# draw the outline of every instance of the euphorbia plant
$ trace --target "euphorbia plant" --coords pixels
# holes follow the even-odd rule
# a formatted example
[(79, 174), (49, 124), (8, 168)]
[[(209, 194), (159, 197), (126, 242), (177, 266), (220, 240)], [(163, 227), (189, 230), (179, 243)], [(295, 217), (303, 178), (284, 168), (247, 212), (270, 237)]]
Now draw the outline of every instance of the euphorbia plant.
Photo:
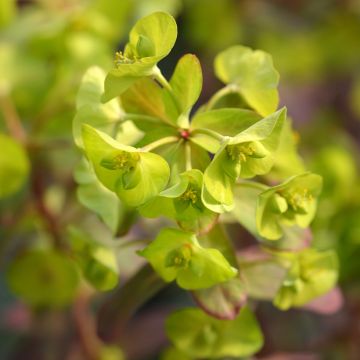
[[(166, 217), (169, 222), (158, 222), (159, 233), (137, 253), (148, 262), (163, 284), (174, 281), (182, 288), (191, 291), (200, 309), (190, 308), (171, 315), (166, 324), (166, 331), (173, 345), (163, 356), (168, 359), (188, 359), (250, 356), (261, 348), (263, 340), (260, 328), (252, 311), (256, 298), (267, 298), (281, 309), (302, 305), (330, 290), (336, 284), (337, 272), (336, 256), (330, 251), (324, 252), (311, 247), (305, 240), (316, 210), (317, 198), (321, 190), (321, 177), (305, 171), (296, 151), (286, 108), (278, 109), (278, 76), (269, 54), (241, 46), (231, 47), (218, 55), (215, 61), (215, 74), (227, 85), (201, 106), (196, 105), (202, 89), (202, 72), (199, 60), (193, 54), (185, 54), (179, 61), (169, 82), (162, 74), (157, 64), (169, 53), (175, 42), (177, 34), (175, 19), (165, 13), (153, 13), (137, 22), (131, 31), (129, 41), (122, 52), (116, 53), (114, 69), (106, 75), (101, 69), (93, 67), (86, 73), (78, 95), (77, 112), (73, 127), (75, 141), (85, 157), (76, 172), (80, 201), (99, 215), (112, 231), (114, 237), (124, 234), (143, 217), (155, 218)], [(257, 258), (249, 258), (240, 251), (242, 239), (233, 239), (226, 233), (226, 225), (237, 221), (254, 236)], [(101, 272), (82, 272), (97, 289), (106, 290), (115, 286), (110, 265)], [(256, 286), (263, 276), (274, 285), (270, 292)], [(269, 261), (279, 268), (272, 279), (265, 269)], [(127, 283), (144, 281), (136, 276)], [(94, 252), (86, 250), (89, 259)], [(141, 303), (142, 299), (134, 299), (135, 304)]]

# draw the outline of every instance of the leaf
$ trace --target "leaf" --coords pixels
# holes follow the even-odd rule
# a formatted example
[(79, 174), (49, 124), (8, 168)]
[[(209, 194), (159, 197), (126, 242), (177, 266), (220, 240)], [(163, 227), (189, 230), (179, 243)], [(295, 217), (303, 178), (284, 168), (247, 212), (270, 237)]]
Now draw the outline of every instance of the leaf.
[(257, 352), (263, 346), (263, 336), (260, 328), (254, 316), (248, 308), (244, 307), (236, 319), (232, 320), (221, 320), (215, 319), (204, 313), (200, 309), (194, 308), (189, 308), (178, 311), (172, 314), (167, 320), (165, 326), (167, 335), (176, 348), (188, 355), (197, 358), (247, 357)]
[(83, 146), (81, 134), (82, 124), (86, 123), (91, 125), (96, 128), (100, 128), (103, 130), (111, 130), (116, 122), (120, 120), (122, 113), (122, 111), (117, 100), (112, 100), (105, 104), (101, 104), (101, 96), (104, 90), (104, 85), (105, 73), (101, 68), (94, 66), (89, 68), (83, 77), (77, 96), (76, 104), (77, 112), (73, 121), (73, 134), (76, 145), (82, 148)]
[(276, 258), (269, 253), (264, 251), (257, 246), (255, 246), (240, 252), (238, 259), (242, 277), (246, 285), (246, 289), (249, 297), (261, 300), (273, 300), (283, 281), (286, 275), (287, 270), (284, 266), (281, 261)]
[[(201, 65), (198, 59), (195, 55), (190, 54), (186, 54), (179, 60), (177, 64), (173, 74), (170, 80), (170, 84), (173, 90), (174, 96), (179, 101), (181, 108), (181, 112), (187, 117), (192, 107), (198, 99), (200, 95), (202, 87), (202, 80), (203, 82)], [(179, 124), (179, 126), (186, 126), (186, 124)]]
[(7, 273), (7, 280), (11, 290), (28, 304), (37, 307), (60, 307), (71, 303), (76, 294), (79, 283), (79, 278), (75, 264), (61, 253), (51, 250), (32, 250), (26, 252), (12, 262), (9, 267)]
[(190, 357), (185, 354), (179, 350), (173, 347), (169, 347), (163, 352), (160, 359), (163, 360), (192, 360), (194, 359)]
[[(85, 146), (86, 153), (94, 168), (96, 174), (101, 183), (110, 190), (116, 193), (121, 200), (128, 206), (136, 207), (141, 205), (159, 193), (165, 188), (169, 178), (169, 167), (166, 161), (158, 155), (151, 153), (141, 152), (135, 148), (123, 145), (113, 139), (104, 133), (96, 130), (90, 126), (87, 125), (83, 127), (83, 139)], [(125, 162), (118, 166), (117, 161)]]
[(139, 20), (134, 26), (130, 32), (129, 41), (125, 48), (124, 53), (119, 52), (115, 61), (116, 68), (110, 71), (105, 80), (105, 91), (102, 98), (104, 102), (108, 101), (115, 97), (120, 95), (125, 91), (137, 80), (142, 77), (153, 75), (156, 67), (157, 62), (164, 58), (171, 50), (175, 42), (177, 35), (177, 26), (173, 17), (167, 13), (159, 12), (155, 12)]
[(227, 261), (219, 251), (215, 249), (208, 249), (201, 247), (197, 239), (194, 234), (180, 230), (170, 229), (163, 229), (152, 243), (139, 253), (148, 260), (154, 269), (165, 281), (170, 282), (176, 279), (179, 286), (185, 289), (194, 289), (207, 288), (219, 283), (224, 282), (236, 276), (237, 270), (231, 267)]
[(115, 253), (111, 249), (99, 244), (86, 233), (75, 227), (68, 228), (70, 244), (74, 257), (80, 268), (84, 277), (92, 286), (101, 291), (107, 291), (112, 289), (119, 283), (119, 277)]
[(291, 121), (288, 117), (284, 122), (284, 125), (280, 137), (279, 146), (276, 153), (274, 165), (267, 177), (273, 180), (279, 181), (283, 180), (287, 177), (291, 176), (295, 174), (303, 173), (305, 169), (303, 161), (297, 152), (297, 148), (295, 139), (295, 135), (291, 126)]
[(223, 108), (199, 113), (194, 116), (191, 123), (191, 129), (197, 129), (202, 128), (209, 129), (218, 133), (225, 136), (234, 136), (238, 134), (251, 126), (262, 118), (256, 113), (252, 111), (243, 109), (229, 108)]
[[(174, 103), (166, 95), (167, 90), (161, 87), (153, 80), (149, 78), (142, 78), (137, 81), (121, 95), (122, 106), (127, 113), (129, 113), (152, 116), (156, 118), (150, 124), (148, 120), (149, 127), (153, 127), (157, 125), (157, 123), (162, 125), (162, 122), (175, 125), (176, 123), (177, 111)], [(142, 129), (141, 125), (146, 119), (137, 122), (135, 118), (135, 123)]]
[(2, 28), (9, 24), (15, 18), (16, 12), (16, 1), (14, 0), (2, 0), (0, 4), (0, 28)]
[(0, 133), (0, 145), (1, 149), (0, 156), (0, 199), (11, 195), (17, 192), (23, 186), (29, 175), (30, 167), (30, 162), (26, 153), (23, 147), (9, 136)]
[(318, 251), (314, 249), (307, 249), (299, 253), (289, 255), (291, 263), (285, 279), (274, 300), (274, 303), (279, 309), (286, 310), (291, 307), (295, 307), (304, 305), (314, 299), (330, 291), (336, 284), (338, 276), (338, 260), (335, 252), (331, 250), (325, 251)]
[(192, 293), (196, 302), (205, 312), (214, 317), (225, 320), (232, 320), (236, 318), (240, 310), (246, 302), (247, 295), (245, 286), (242, 280), (235, 278), (225, 283), (214, 286), (208, 289), (197, 290)]
[(217, 55), (214, 66), (216, 75), (220, 80), (227, 84), (232, 84), (236, 85), (238, 90), (252, 108), (254, 108), (260, 115), (265, 116), (269, 115), (277, 109), (279, 98), (277, 88), (279, 80), (279, 76), (273, 65), (272, 59), (270, 55), (260, 50), (253, 51), (252, 49), (242, 46), (233, 46)]
[(322, 182), (321, 176), (310, 173), (305, 173), (291, 177), (281, 184), (268, 189), (261, 193), (258, 198), (256, 213), (256, 223), (257, 229), (260, 235), (269, 240), (276, 240), (282, 237), (284, 231), (284, 227), (295, 225), (305, 228), (309, 225), (315, 215), (317, 204), (317, 198), (321, 192)]

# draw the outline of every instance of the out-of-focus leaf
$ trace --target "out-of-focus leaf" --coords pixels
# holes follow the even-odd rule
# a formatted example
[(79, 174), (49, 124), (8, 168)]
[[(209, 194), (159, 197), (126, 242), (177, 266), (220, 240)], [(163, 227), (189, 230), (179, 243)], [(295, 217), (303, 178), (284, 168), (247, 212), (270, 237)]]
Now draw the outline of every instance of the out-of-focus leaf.
[(55, 307), (67, 305), (72, 301), (76, 293), (79, 281), (78, 273), (74, 262), (65, 257), (65, 255), (51, 250), (44, 251), (38, 250), (32, 250), (25, 253), (13, 261), (10, 266), (7, 273), (7, 279), (10, 287), (13, 292), (27, 303), (33, 306), (44, 307)]
[(253, 51), (252, 49), (242, 46), (233, 46), (222, 52), (215, 58), (215, 72), (218, 78), (227, 84), (233, 84), (249, 104), (253, 108), (262, 116), (267, 116), (276, 110), (278, 105), (279, 99), (277, 88), (279, 80), (279, 75), (275, 69), (270, 55), (260, 50)]
[(74, 227), (69, 227), (69, 238), (76, 262), (78, 263), (86, 280), (97, 289), (101, 291), (105, 291), (113, 289), (119, 283), (119, 277), (115, 254), (113, 250), (102, 245), (96, 242), (86, 233)]
[(228, 320), (232, 320), (236, 318), (241, 308), (245, 305), (247, 296), (246, 289), (243, 281), (238, 278), (234, 278), (222, 284), (216, 285), (208, 289), (197, 290), (192, 293), (198, 305), (208, 314), (219, 319)]
[(30, 163), (25, 151), (21, 145), (10, 137), (0, 133), (0, 146), (1, 150), (0, 155), (0, 198), (6, 197), (11, 195), (18, 191), (25, 182), (28, 176), (30, 168)]
[(252, 355), (262, 347), (263, 341), (263, 336), (260, 328), (252, 312), (245, 306), (235, 320), (222, 320), (216, 319), (206, 314), (199, 309), (195, 308), (189, 308), (175, 312), (166, 320), (166, 333), (175, 347), (192, 357), (199, 358), (245, 357)]

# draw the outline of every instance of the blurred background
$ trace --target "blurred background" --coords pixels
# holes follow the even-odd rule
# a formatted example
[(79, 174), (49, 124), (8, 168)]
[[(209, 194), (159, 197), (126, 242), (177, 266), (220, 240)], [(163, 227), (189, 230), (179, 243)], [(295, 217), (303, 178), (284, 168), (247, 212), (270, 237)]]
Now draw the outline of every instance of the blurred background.
[[(265, 335), (265, 346), (256, 359), (273, 360), (360, 359), (360, 179), (359, 175), (360, 109), (360, 0), (186, 0), (46, 0), (30, 1), (0, 0), (0, 132), (16, 140), (15, 144), (5, 138), (0, 153), (0, 164), (17, 164), (15, 171), (0, 175), (0, 359), (39, 360), (46, 359), (99, 359), (91, 356), (93, 347), (103, 346), (96, 334), (98, 318), (103, 313), (100, 329), (101, 339), (116, 338), (116, 321), (102, 305), (108, 301), (109, 293), (97, 293), (81, 284), (82, 291), (75, 291), (76, 285), (64, 280), (65, 306), (59, 307), (48, 294), (54, 290), (50, 287), (42, 290), (51, 306), (35, 310), (13, 295), (9, 288), (9, 269), (18, 255), (30, 248), (61, 248), (66, 241), (68, 224), (80, 223), (116, 250), (122, 281), (135, 272), (142, 263), (133, 253), (134, 249), (115, 245), (111, 235), (77, 199), (73, 171), (80, 158), (72, 139), (72, 120), (75, 113), (76, 94), (82, 75), (90, 65), (99, 65), (108, 71), (113, 65), (114, 52), (126, 43), (128, 31), (137, 19), (156, 10), (168, 11), (176, 17), (179, 29), (178, 40), (171, 54), (159, 66), (168, 77), (181, 55), (190, 51), (199, 57), (203, 68), (204, 84), (200, 104), (223, 85), (214, 78), (213, 59), (218, 52), (235, 43), (269, 51), (280, 74), (280, 105), (286, 105), (293, 122), (300, 151), (308, 168), (324, 176), (324, 187), (317, 216), (313, 224), (313, 241), (317, 248), (335, 248), (340, 260), (339, 288), (310, 308), (282, 312), (265, 302), (257, 303), (256, 311)], [(167, 342), (163, 330), (164, 317), (174, 308), (193, 303), (188, 295), (170, 285), (142, 307), (128, 324), (120, 339), (121, 346), (131, 359), (158, 359)], [(101, 352), (101, 360), (121, 359), (120, 349), (105, 345)], [(151, 224), (139, 223), (136, 236), (151, 234)], [(10, 280), (29, 282), (29, 293), (41, 291), (26, 277)], [(24, 271), (39, 265), (36, 258)], [(240, 229), (232, 229), (234, 233), (242, 234)], [(54, 255), (53, 262), (60, 261)]]

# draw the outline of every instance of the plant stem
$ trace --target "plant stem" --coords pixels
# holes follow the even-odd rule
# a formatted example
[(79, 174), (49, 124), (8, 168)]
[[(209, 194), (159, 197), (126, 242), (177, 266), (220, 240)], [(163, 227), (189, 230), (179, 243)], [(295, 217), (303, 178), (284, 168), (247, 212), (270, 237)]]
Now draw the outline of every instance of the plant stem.
[(10, 97), (8, 96), (2, 96), (0, 99), (0, 104), (2, 112), (3, 113), (5, 122), (8, 129), (13, 138), (24, 144), (26, 141), (27, 136), (16, 109)]
[(237, 86), (233, 85), (235, 84), (231, 84), (224, 87), (215, 93), (209, 100), (205, 106), (205, 110), (209, 110), (212, 109), (221, 98), (231, 93), (235, 93), (237, 90)]
[(124, 286), (116, 290), (105, 302), (100, 310), (98, 324), (99, 331), (101, 338), (107, 341), (118, 341), (129, 320), (139, 308), (163, 288), (166, 286), (166, 283), (154, 272), (149, 264), (142, 267), (135, 275), (126, 282)]
[(101, 355), (102, 343), (96, 334), (96, 325), (90, 313), (89, 308), (89, 303), (90, 299), (89, 294), (81, 293), (77, 298), (74, 303), (73, 308), (73, 317), (76, 328), (82, 349), (84, 355), (87, 359), (92, 360), (99, 360)]
[(185, 144), (185, 152), (186, 170), (188, 171), (192, 169), (191, 149), (191, 146), (189, 142), (187, 141)]
[(178, 137), (174, 136), (169, 136), (155, 141), (141, 148), (142, 151), (147, 152), (145, 151), (150, 151), (156, 148), (166, 144), (177, 142), (179, 139)]
[(182, 112), (182, 110), (179, 102), (175, 95), (173, 90), (170, 84), (167, 80), (162, 74), (159, 68), (157, 67), (155, 67), (153, 74), (155, 80), (156, 80), (167, 90), (171, 97), (180, 115)]
[(226, 137), (216, 132), (209, 129), (202, 128), (199, 128), (192, 130), (191, 134), (202, 134), (207, 135), (217, 140), (222, 141), (226, 138)]

